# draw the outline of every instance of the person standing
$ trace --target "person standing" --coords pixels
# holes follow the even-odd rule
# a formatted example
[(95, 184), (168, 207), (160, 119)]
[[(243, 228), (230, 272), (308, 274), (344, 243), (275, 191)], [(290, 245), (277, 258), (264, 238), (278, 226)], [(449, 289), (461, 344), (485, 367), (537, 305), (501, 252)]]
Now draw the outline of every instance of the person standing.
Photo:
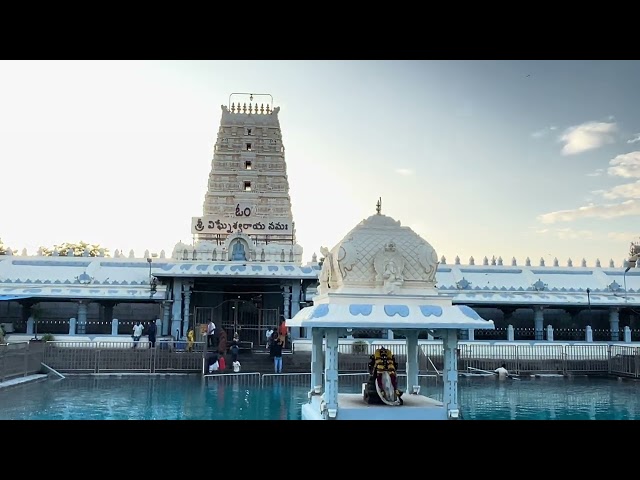
[(503, 363), (499, 368), (495, 369), (495, 373), (497, 374), (500, 379), (504, 379), (508, 377), (509, 377), (509, 373), (507, 369), (506, 368), (506, 364)]
[(217, 350), (219, 355), (220, 370), (224, 370), (226, 365), (225, 358), (227, 351), (227, 335), (225, 329), (221, 329), (218, 338), (218, 346)]
[(143, 333), (143, 326), (142, 326), (140, 321), (137, 321), (133, 328), (133, 339), (134, 343), (133, 348), (136, 348), (141, 337)]
[(148, 327), (148, 336), (150, 344), (150, 348), (155, 348), (156, 338), (157, 329), (157, 325), (155, 319), (154, 320), (153, 318)]
[(207, 347), (213, 347), (215, 344), (215, 332), (216, 328), (215, 324), (212, 319), (208, 324), (207, 329)]
[(230, 350), (232, 363), (236, 363), (238, 361), (239, 347), (239, 338), (235, 335), (230, 345)]
[(282, 373), (282, 350), (283, 344), (280, 338), (275, 337), (271, 344), (270, 351), (270, 355), (274, 360), (274, 365), (275, 373)]
[(278, 331), (281, 343), (284, 348), (285, 344), (288, 334), (288, 329), (286, 324), (286, 320), (282, 317), (281, 322)]
[(188, 331), (187, 336), (187, 340), (188, 342), (187, 349), (188, 353), (193, 351), (193, 347), (195, 340), (195, 336), (194, 329), (192, 328)]

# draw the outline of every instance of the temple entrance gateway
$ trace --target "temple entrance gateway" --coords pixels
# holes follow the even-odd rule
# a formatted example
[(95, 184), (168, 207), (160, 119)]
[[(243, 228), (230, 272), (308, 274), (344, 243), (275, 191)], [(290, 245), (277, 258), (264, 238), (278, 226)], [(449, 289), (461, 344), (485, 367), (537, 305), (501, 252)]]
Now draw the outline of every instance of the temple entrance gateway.
[(240, 340), (254, 343), (252, 347), (256, 348), (267, 345), (265, 333), (269, 327), (274, 328), (278, 323), (279, 309), (268, 309), (260, 308), (252, 301), (240, 299), (228, 299), (214, 307), (195, 307), (196, 333), (198, 341), (206, 341), (201, 331), (212, 319), (218, 329), (223, 328), (227, 335), (228, 341), (231, 341), (235, 333), (239, 334)]

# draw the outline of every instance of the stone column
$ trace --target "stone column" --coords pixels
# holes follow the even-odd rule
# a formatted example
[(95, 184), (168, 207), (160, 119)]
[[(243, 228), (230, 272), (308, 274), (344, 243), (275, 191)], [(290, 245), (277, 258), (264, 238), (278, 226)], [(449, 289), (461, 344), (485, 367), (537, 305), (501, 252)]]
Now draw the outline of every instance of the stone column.
[(172, 337), (176, 335), (176, 332), (180, 330), (181, 325), (182, 321), (182, 279), (178, 278), (173, 278), (173, 293), (172, 316), (171, 329), (169, 333)]
[(26, 323), (26, 332), (28, 335), (32, 335), (34, 334), (34, 330), (35, 320), (32, 316), (29, 316)]
[[(290, 318), (293, 318), (300, 310), (300, 306), (301, 284), (299, 280), (294, 280), (292, 284), (291, 304), (290, 309), (291, 314)], [(302, 328), (301, 327), (294, 330), (292, 328), (291, 335), (292, 339), (297, 339), (302, 337), (301, 332)]]
[(418, 332), (414, 330), (405, 331), (407, 350), (407, 362), (406, 366), (407, 378), (407, 382), (406, 391), (409, 393), (413, 393), (418, 394), (420, 390), (418, 371), (419, 366), (418, 363)]
[(611, 341), (617, 342), (620, 338), (619, 333), (619, 308), (615, 307), (609, 309), (610, 334), (611, 336)]
[(627, 326), (625, 326), (624, 329), (624, 342), (627, 343), (631, 343), (631, 329)]
[(325, 417), (333, 419), (337, 416), (338, 400), (338, 333), (336, 328), (326, 329), (326, 343), (325, 366), (324, 374), (325, 378), (324, 398), (327, 410)]
[(452, 329), (448, 329), (443, 331), (444, 361), (444, 369), (443, 373), (444, 385), (444, 397), (443, 402), (446, 409), (448, 418), (458, 418), (459, 414), (458, 399), (458, 390), (457, 353), (457, 331)]
[(324, 366), (323, 337), (324, 337), (322, 329), (316, 328), (307, 328), (311, 331), (312, 337), (311, 366), (311, 389), (312, 395), (321, 393), (322, 389), (322, 373)]
[(103, 321), (107, 322), (108, 323), (112, 322), (113, 318), (113, 311), (115, 304), (116, 306), (115, 302), (106, 302), (104, 303), (103, 304)]
[(544, 320), (544, 316), (543, 312), (545, 307), (537, 305), (533, 307), (534, 314), (535, 336), (535, 340), (544, 340), (544, 325), (543, 327)]
[[(514, 338), (515, 332), (512, 323), (512, 319), (514, 314), (516, 310), (515, 308), (501, 308), (500, 310), (502, 311), (503, 315), (503, 319), (505, 323), (509, 327), (511, 327), (511, 332)], [(512, 337), (511, 340), (508, 335), (509, 335), (509, 330), (507, 330), (507, 340), (510, 341), (514, 341)]]
[(291, 287), (288, 285), (284, 285), (280, 288), (282, 288), (283, 294), (282, 292), (284, 302), (283, 303), (283, 315), (285, 319), (290, 319), (291, 307), (291, 303), (290, 299), (291, 295)]
[(184, 294), (184, 320), (182, 323), (182, 337), (186, 337), (188, 331), (190, 319), (190, 307), (191, 291), (190, 286), (185, 285)]
[(77, 330), (78, 334), (86, 334), (88, 304), (88, 303), (85, 299), (78, 302), (77, 319)]
[(69, 319), (69, 335), (76, 335), (77, 322), (76, 318), (73, 318), (73, 317)]
[(115, 318), (114, 317), (111, 321), (111, 324), (112, 336), (116, 336), (118, 335), (119, 325), (119, 320)]
[(161, 335), (165, 336), (170, 334), (169, 329), (169, 325), (171, 313), (171, 302), (165, 300), (162, 304), (162, 316), (161, 331), (160, 329)]

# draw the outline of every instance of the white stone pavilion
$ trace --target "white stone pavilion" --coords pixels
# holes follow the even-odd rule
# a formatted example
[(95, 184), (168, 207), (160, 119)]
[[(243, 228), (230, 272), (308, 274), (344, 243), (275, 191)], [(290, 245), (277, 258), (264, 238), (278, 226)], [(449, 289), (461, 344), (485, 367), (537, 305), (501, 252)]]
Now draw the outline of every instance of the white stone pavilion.
[[(364, 220), (352, 230), (330, 251), (323, 249), (325, 258), (320, 275), (318, 293), (314, 300), (314, 305), (303, 309), (286, 323), (291, 327), (303, 327), (311, 330), (312, 342), (311, 389), (308, 404), (303, 405), (302, 418), (306, 420), (317, 419), (359, 420), (366, 419), (412, 419), (419, 420), (455, 419), (460, 417), (457, 392), (457, 353), (458, 331), (470, 329), (494, 329), (494, 323), (483, 319), (469, 306), (452, 304), (452, 297), (438, 292), (435, 284), (438, 261), (434, 248), (411, 229), (390, 217), (380, 214), (380, 203), (377, 213)], [(338, 337), (360, 329), (388, 329), (407, 338), (407, 391), (402, 397), (404, 404), (400, 406), (372, 405), (365, 403), (362, 394), (346, 394), (338, 392)], [(444, 403), (420, 394), (418, 379), (418, 334), (425, 331), (442, 340), (444, 349)]]

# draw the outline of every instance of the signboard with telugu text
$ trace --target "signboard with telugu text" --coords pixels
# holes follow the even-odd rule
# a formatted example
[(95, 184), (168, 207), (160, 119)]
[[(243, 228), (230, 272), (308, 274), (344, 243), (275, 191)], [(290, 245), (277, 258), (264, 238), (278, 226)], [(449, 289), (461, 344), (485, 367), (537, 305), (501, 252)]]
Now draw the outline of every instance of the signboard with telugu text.
[(212, 215), (206, 215), (208, 216), (192, 217), (192, 225), (191, 230), (192, 234), (226, 234), (240, 232), (251, 235), (293, 235), (293, 223), (291, 218), (281, 217), (265, 217), (261, 218), (255, 217), (235, 217)]

